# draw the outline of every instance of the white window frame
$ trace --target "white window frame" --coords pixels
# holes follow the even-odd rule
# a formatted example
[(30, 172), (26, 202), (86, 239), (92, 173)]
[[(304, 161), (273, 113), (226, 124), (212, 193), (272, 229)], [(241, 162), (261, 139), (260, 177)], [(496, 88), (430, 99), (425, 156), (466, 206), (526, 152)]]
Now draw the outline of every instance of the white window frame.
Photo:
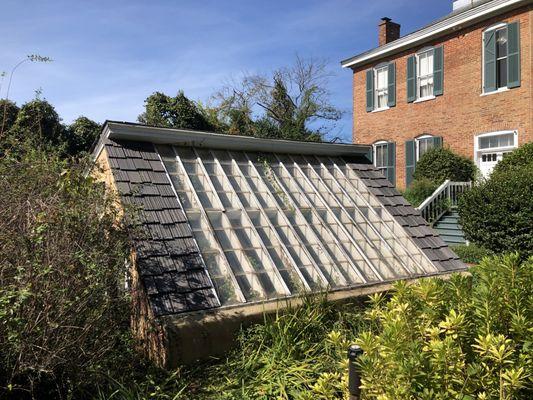
[(415, 158), (417, 162), (418, 162), (420, 158), (419, 154), (420, 146), (420, 142), (423, 140), (427, 139), (434, 138), (434, 135), (426, 134), (425, 134), (415, 138)]
[[(392, 142), (390, 142), (385, 140), (381, 140), (374, 143), (373, 144), (373, 164), (375, 168), (381, 171), (387, 170), (388, 166), (388, 144)], [(385, 166), (378, 166), (377, 163), (377, 148), (384, 146), (387, 150), (387, 154)]]
[[(389, 67), (387, 63), (386, 65), (379, 65), (373, 68), (374, 90), (373, 96), (374, 96), (374, 111), (381, 111), (389, 109), (388, 102), (388, 69)], [(387, 78), (385, 88), (383, 89), (378, 89), (378, 71), (384, 70)], [(378, 106), (379, 91), (385, 95), (385, 105), (381, 107)]]
[(502, 23), (498, 23), (489, 27), (482, 32), (481, 44), (482, 64), (482, 75), (481, 80), (482, 84), (481, 91), (481, 96), (484, 96), (504, 92), (509, 90), (508, 86), (503, 87), (499, 88), (494, 91), (488, 92), (485, 91), (485, 37), (485, 33), (492, 31), (498, 30), (504, 28), (508, 26), (508, 23)]
[[(420, 56), (430, 53), (433, 58), (433, 64), (434, 62), (434, 48), (426, 48), (416, 53), (416, 67), (415, 65), (416, 71), (416, 102), (419, 102), (428, 100), (435, 99), (434, 90), (434, 70), (427, 74), (428, 75), (421, 76), (420, 71)], [(432, 78), (433, 80), (432, 90), (430, 94), (424, 97), (420, 96), (420, 82), (422, 78)]]
[[(489, 132), (477, 135), (474, 138), (474, 159), (477, 167), (480, 168), (480, 161), (483, 154), (490, 153), (506, 153), (512, 151), (518, 147), (518, 130), (505, 130), (501, 131)], [(514, 138), (513, 145), (509, 146), (492, 147), (484, 149), (480, 149), (479, 144), (481, 138), (496, 136), (507, 135), (509, 134), (512, 133)]]

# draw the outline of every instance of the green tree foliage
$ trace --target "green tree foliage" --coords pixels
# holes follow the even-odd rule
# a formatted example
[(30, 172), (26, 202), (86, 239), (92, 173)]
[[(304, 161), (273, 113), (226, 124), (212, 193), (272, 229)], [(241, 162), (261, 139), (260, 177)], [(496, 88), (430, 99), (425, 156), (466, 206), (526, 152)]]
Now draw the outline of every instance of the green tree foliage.
[(145, 101), (145, 112), (138, 116), (138, 121), (147, 125), (185, 129), (191, 129), (208, 131), (213, 130), (213, 126), (209, 123), (208, 119), (197, 104), (186, 97), (182, 90), (174, 97), (169, 96), (160, 92), (156, 92), (149, 96)]
[(476, 173), (476, 167), (473, 161), (469, 158), (458, 155), (447, 148), (433, 148), (424, 153), (416, 165), (416, 168), (413, 176), (415, 180), (423, 178), (428, 179), (434, 182), (438, 185), (442, 184), (446, 180), (465, 182), (468, 181), (473, 181)]
[(533, 255), (533, 164), (523, 167), (510, 168), (506, 171), (503, 167), (498, 173), (493, 173), (489, 179), (475, 186), (461, 197), (459, 204), (460, 223), (467, 239), (479, 245), (495, 252), (518, 251), (526, 256)]
[(64, 150), (65, 145), (64, 139), (65, 135), (65, 128), (62, 124), (59, 116), (54, 107), (48, 101), (37, 98), (24, 104), (19, 111), (16, 120), (9, 132), (19, 140), (48, 145)]
[(73, 155), (80, 154), (84, 152), (88, 152), (100, 133), (101, 129), (101, 125), (84, 116), (80, 116), (70, 125), (68, 127), (66, 131), (66, 141), (68, 148), (68, 154)]
[(492, 173), (496, 175), (502, 173), (504, 173), (510, 170), (517, 169), (533, 165), (533, 142), (531, 142), (523, 145), (510, 153), (505, 154), (505, 157), (501, 161), (497, 163)]
[(403, 193), (403, 195), (413, 206), (417, 207), (426, 199), (433, 194), (433, 193), (440, 185), (431, 180), (426, 178), (419, 178), (411, 183), (410, 187), (406, 189)]
[[(105, 194), (104, 187), (83, 176), (87, 166), (69, 164), (53, 153), (46, 153), (31, 146), (14, 158), (8, 155), (0, 158), (0, 174), (2, 181), (0, 196), (0, 397), (66, 398), (67, 394), (73, 398), (83, 389), (92, 388), (99, 379), (99, 373), (122, 369), (129, 353), (131, 344), (127, 343), (129, 327), (129, 299), (122, 289), (124, 285), (125, 261), (128, 254), (125, 234), (116, 223), (116, 214), (114, 199)], [(28, 129), (33, 123), (28, 121), (28, 114), (45, 110), (53, 116), (44, 119), (41, 128), (50, 134), (57, 131), (57, 120), (49, 108), (32, 102), (18, 120), (20, 128)]]
[[(9, 131), (12, 127), (17, 117), (19, 110), (15, 103), (9, 100), (2, 99), (0, 102), (0, 127), (4, 126), (3, 127), (3, 132)], [(5, 116), (5, 122), (4, 119), (4, 114)]]
[(533, 328), (533, 309), (530, 302), (533, 297), (533, 258), (521, 264), (517, 254), (508, 256), (483, 259), (480, 265), (471, 269), (472, 276), (455, 275), (451, 280), (425, 279), (411, 286), (404, 283), (397, 283), (390, 299), (382, 295), (373, 295), (371, 305), (365, 314), (370, 327), (367, 331), (360, 334), (357, 341), (365, 351), (360, 361), (365, 399), (394, 400), (422, 399), (428, 400), (469, 399), (495, 399), (508, 400), (529, 399), (533, 396), (532, 385), (533, 352), (531, 345), (531, 332)]

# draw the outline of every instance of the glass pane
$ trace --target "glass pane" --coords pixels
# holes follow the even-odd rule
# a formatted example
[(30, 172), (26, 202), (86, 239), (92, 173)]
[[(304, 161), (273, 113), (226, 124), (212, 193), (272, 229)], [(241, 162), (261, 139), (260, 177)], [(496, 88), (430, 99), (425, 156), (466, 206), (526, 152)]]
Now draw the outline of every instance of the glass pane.
[(497, 72), (498, 88), (506, 87), (507, 85), (507, 58), (502, 58), (504, 59), (498, 59), (497, 62)]
[(505, 28), (497, 31), (496, 32), (496, 41), (497, 49), (496, 47), (497, 54), (497, 58), (506, 57), (507, 55), (507, 29)]
[(502, 147), (514, 146), (514, 133), (509, 133), (507, 134), (497, 135), (491, 136), (487, 136), (479, 138), (479, 148), (482, 149)]

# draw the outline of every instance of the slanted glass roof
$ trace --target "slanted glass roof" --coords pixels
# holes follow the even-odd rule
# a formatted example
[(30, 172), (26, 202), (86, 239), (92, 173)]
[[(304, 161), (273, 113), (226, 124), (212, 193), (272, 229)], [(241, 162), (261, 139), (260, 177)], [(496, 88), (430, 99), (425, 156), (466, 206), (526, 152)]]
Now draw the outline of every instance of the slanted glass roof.
[(338, 157), (263, 153), (162, 145), (156, 145), (157, 149), (177, 193), (222, 306), (289, 296), (302, 292), (344, 288), (436, 273), (438, 270), (407, 233), (357, 175), (346, 158)]

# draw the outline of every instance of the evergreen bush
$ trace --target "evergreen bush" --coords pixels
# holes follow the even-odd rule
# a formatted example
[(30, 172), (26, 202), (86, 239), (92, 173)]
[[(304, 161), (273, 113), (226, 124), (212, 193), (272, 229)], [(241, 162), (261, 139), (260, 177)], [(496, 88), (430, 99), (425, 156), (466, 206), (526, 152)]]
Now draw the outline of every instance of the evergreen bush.
[(433, 192), (440, 186), (431, 180), (426, 178), (419, 178), (411, 183), (411, 186), (404, 191), (403, 195), (407, 201), (408, 201), (415, 207), (419, 206), (424, 200), (433, 194)]
[(520, 168), (528, 166), (533, 166), (533, 142), (531, 142), (523, 145), (510, 153), (506, 153), (504, 158), (499, 162), (496, 165), (492, 173), (494, 175), (500, 174), (516, 168)]
[(533, 254), (533, 165), (520, 168), (513, 168), (493, 174), (488, 180), (475, 186), (461, 197), (459, 203), (459, 210), (460, 220), (466, 239), (478, 245), (497, 253), (512, 251), (517, 251), (526, 256)]
[(474, 180), (476, 172), (476, 167), (474, 163), (471, 159), (456, 154), (447, 148), (432, 148), (423, 155), (417, 163), (413, 176), (414, 180), (427, 179), (432, 181), (440, 185), (446, 180), (465, 182)]

